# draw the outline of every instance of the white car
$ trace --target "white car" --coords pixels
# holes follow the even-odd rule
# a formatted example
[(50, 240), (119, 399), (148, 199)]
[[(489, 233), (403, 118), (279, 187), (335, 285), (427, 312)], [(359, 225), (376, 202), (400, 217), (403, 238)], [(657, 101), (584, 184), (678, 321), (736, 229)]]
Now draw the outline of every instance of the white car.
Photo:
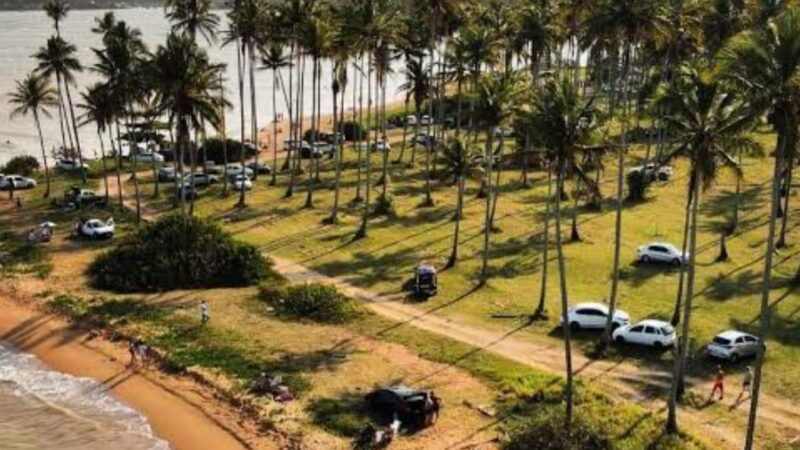
[(252, 190), (252, 183), (249, 177), (245, 175), (237, 175), (232, 181), (234, 189), (238, 191), (245, 190)]
[(155, 152), (143, 152), (135, 155), (134, 158), (136, 162), (145, 163), (150, 163), (154, 162), (159, 163), (163, 163), (165, 160), (164, 156), (159, 153)]
[(115, 224), (113, 218), (109, 218), (106, 222), (98, 219), (89, 219), (81, 224), (80, 229), (81, 234), (86, 237), (96, 239), (107, 239), (113, 237), (115, 230)]
[(659, 262), (672, 264), (676, 266), (687, 263), (689, 259), (689, 254), (681, 252), (678, 248), (671, 244), (660, 242), (655, 242), (638, 247), (637, 252), (637, 260), (643, 263)]
[(235, 164), (228, 164), (225, 168), (225, 175), (231, 178), (236, 177), (243, 174), (250, 178), (253, 174), (253, 170), (245, 166), (243, 172), (243, 166), (237, 163)]
[(422, 115), (420, 119), (420, 125), (425, 126), (426, 126), (430, 125), (434, 123), (431, 119), (429, 115)]
[(713, 357), (729, 361), (733, 363), (744, 357), (750, 357), (755, 356), (758, 350), (759, 340), (757, 337), (746, 333), (734, 330), (729, 330), (721, 333), (714, 337), (707, 348), (708, 354)]
[(388, 142), (381, 140), (372, 143), (370, 147), (373, 151), (377, 151), (382, 152), (391, 151), (391, 146)]
[(8, 190), (11, 189), (17, 190), (20, 189), (31, 189), (37, 187), (37, 182), (30, 178), (25, 177), (18, 175), (5, 175), (0, 181), (0, 189)]
[(497, 138), (503, 137), (504, 138), (512, 137), (514, 133), (513, 129), (504, 127), (496, 127), (493, 131), (494, 137)]
[(89, 170), (87, 164), (81, 165), (79, 161), (75, 159), (65, 158), (61, 158), (56, 160), (56, 168), (60, 170), (71, 172), (72, 171), (79, 171), (82, 167), (84, 171), (85, 170)]
[(177, 177), (177, 172), (174, 167), (163, 167), (158, 169), (157, 176), (159, 181), (164, 182), (174, 182)]
[(417, 120), (416, 116), (410, 115), (406, 117), (406, 125), (410, 126), (414, 126), (417, 125)]
[(660, 181), (668, 181), (672, 177), (674, 172), (672, 167), (668, 166), (658, 166), (654, 163), (650, 163), (643, 166), (637, 166), (630, 169), (628, 173), (644, 173), (648, 177), (652, 179), (656, 179)]
[[(605, 328), (609, 312), (608, 306), (601, 303), (581, 303), (568, 310), (567, 318), (569, 326), (572, 331), (577, 331), (580, 329), (601, 329)], [(612, 330), (630, 323), (630, 317), (628, 313), (619, 309), (615, 309), (612, 321)], [(561, 323), (563, 324), (563, 317)]]
[(676, 334), (674, 329), (670, 323), (659, 320), (644, 320), (634, 325), (628, 324), (617, 328), (612, 334), (614, 341), (621, 344), (627, 343), (658, 348), (670, 347), (676, 343)]

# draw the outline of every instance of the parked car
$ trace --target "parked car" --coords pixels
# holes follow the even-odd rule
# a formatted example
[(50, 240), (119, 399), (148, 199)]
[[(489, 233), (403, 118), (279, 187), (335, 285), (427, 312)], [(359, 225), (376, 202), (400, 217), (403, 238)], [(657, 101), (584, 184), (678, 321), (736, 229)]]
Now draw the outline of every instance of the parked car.
[(67, 158), (60, 158), (55, 160), (57, 161), (55, 166), (57, 170), (68, 172), (80, 171), (81, 169), (88, 170), (88, 166), (85, 164), (81, 165), (79, 161), (75, 159)]
[(650, 163), (643, 166), (637, 166), (630, 169), (628, 173), (644, 173), (645, 177), (651, 180), (668, 181), (672, 176), (674, 172), (672, 167), (668, 166), (659, 166), (654, 163)]
[(86, 189), (82, 189), (76, 186), (73, 186), (64, 193), (65, 202), (74, 204), (79, 208), (87, 206), (103, 206), (106, 204), (106, 200), (104, 196), (100, 196), (92, 191)]
[(381, 140), (377, 141), (370, 144), (370, 149), (373, 151), (377, 151), (382, 152), (387, 151), (391, 151), (391, 146), (388, 142)]
[(759, 340), (756, 336), (735, 330), (727, 330), (715, 336), (707, 347), (707, 351), (710, 356), (735, 363), (742, 358), (755, 356), (758, 350)]
[(37, 183), (34, 179), (17, 175), (5, 175), (0, 182), (0, 189), (6, 190), (10, 190), (31, 189), (36, 187)]
[(416, 116), (412, 115), (410, 115), (405, 118), (406, 124), (408, 126), (413, 126), (417, 125), (417, 120)]
[(252, 190), (252, 183), (249, 177), (245, 175), (237, 175), (232, 181), (234, 189), (238, 191), (245, 190)]
[(164, 156), (157, 152), (144, 152), (136, 154), (132, 158), (138, 163), (151, 163), (155, 162), (158, 163), (162, 163), (166, 160)]
[(107, 239), (112, 238), (115, 232), (115, 224), (113, 218), (109, 218), (106, 222), (98, 219), (91, 219), (84, 221), (80, 224), (80, 232), (83, 236), (94, 239)]
[(226, 176), (232, 179), (235, 177), (243, 174), (249, 177), (253, 176), (253, 170), (245, 165), (244, 170), (241, 164), (237, 163), (229, 164), (225, 167), (224, 172)]
[(427, 134), (416, 134), (412, 139), (412, 143), (425, 147), (429, 145), (433, 146), (437, 143), (435, 137)]
[(306, 150), (307, 151), (311, 149), (310, 145), (307, 141), (287, 140), (284, 143), (284, 151), (302, 150)]
[(643, 263), (649, 263), (653, 262), (668, 263), (679, 266), (688, 262), (690, 254), (681, 252), (678, 248), (671, 244), (660, 242), (655, 242), (638, 247), (637, 252), (637, 260)]
[(629, 324), (621, 326), (614, 331), (612, 335), (614, 341), (621, 344), (627, 343), (658, 348), (670, 347), (676, 343), (676, 334), (674, 329), (670, 323), (664, 321), (648, 319), (633, 325)]
[[(609, 312), (609, 308), (605, 305), (600, 303), (580, 303), (568, 310), (567, 318), (569, 326), (572, 331), (576, 331), (580, 329), (601, 329), (605, 328)], [(629, 324), (630, 320), (629, 314), (623, 310), (615, 309), (612, 321), (612, 329)], [(563, 326), (563, 317), (561, 323)]]
[(163, 182), (174, 182), (177, 176), (177, 173), (174, 167), (163, 167), (159, 168), (157, 173), (158, 181)]
[(497, 138), (503, 137), (504, 138), (513, 137), (514, 131), (513, 133), (513, 129), (505, 127), (495, 127), (493, 131), (494, 137)]
[(188, 174), (184, 177), (186, 184), (192, 185), (192, 180), (194, 180), (194, 187), (201, 187), (208, 186), (215, 183), (219, 182), (219, 177), (212, 174), (196, 173), (194, 174)]
[(254, 161), (247, 164), (246, 167), (258, 174), (270, 174), (271, 172), (271, 168), (267, 165), (263, 163), (257, 163)]
[(419, 122), (421, 126), (426, 126), (430, 125), (434, 123), (430, 116), (428, 115), (422, 115)]

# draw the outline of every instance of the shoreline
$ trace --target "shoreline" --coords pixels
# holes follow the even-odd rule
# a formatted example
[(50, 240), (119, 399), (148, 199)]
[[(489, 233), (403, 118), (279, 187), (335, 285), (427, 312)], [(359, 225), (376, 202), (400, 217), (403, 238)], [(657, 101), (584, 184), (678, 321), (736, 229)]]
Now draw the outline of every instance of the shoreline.
[(104, 386), (117, 398), (133, 408), (147, 419), (154, 435), (167, 441), (172, 448), (179, 450), (212, 448), (216, 450), (228, 450), (248, 448), (276, 448), (235, 410), (216, 397), (213, 391), (186, 377), (166, 375), (154, 369), (134, 370), (127, 366), (128, 353), (122, 344), (113, 343), (101, 337), (92, 338), (88, 333), (73, 327), (63, 319), (42, 311), (33, 304), (34, 300), (18, 290), (3, 288), (0, 292), (0, 340), (10, 345), (14, 350), (34, 355), (52, 369), (78, 377), (90, 378)]

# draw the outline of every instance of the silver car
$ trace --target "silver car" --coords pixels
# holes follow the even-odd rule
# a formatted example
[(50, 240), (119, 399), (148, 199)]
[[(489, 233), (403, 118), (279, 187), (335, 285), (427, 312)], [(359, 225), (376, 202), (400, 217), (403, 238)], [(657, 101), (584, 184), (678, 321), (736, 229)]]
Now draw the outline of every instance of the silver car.
[(755, 356), (758, 350), (759, 339), (755, 336), (735, 330), (727, 330), (715, 336), (707, 347), (707, 351), (710, 356), (720, 359), (726, 360), (733, 363), (744, 357), (750, 357)]
[(637, 260), (643, 263), (659, 262), (672, 264), (676, 266), (687, 263), (689, 259), (688, 253), (682, 253), (678, 248), (671, 244), (660, 242), (656, 242), (640, 246), (637, 250)]

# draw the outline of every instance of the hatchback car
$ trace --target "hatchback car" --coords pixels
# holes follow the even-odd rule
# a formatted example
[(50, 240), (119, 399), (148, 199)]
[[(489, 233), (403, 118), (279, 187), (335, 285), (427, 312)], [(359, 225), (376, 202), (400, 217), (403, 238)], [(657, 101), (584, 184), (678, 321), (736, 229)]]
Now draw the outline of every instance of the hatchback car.
[(615, 342), (622, 344), (627, 343), (658, 348), (670, 347), (676, 343), (676, 334), (674, 329), (670, 323), (659, 320), (644, 320), (634, 325), (625, 325), (618, 328), (613, 332), (612, 336)]
[(637, 260), (643, 263), (649, 263), (653, 262), (668, 263), (678, 266), (687, 263), (689, 258), (688, 253), (682, 253), (678, 248), (671, 244), (660, 242), (655, 242), (638, 247), (637, 252)]
[(37, 182), (30, 178), (25, 177), (18, 175), (5, 175), (0, 182), (0, 189), (12, 189), (16, 190), (23, 189), (31, 189), (37, 187)]
[(244, 190), (248, 190), (252, 189), (252, 183), (249, 177), (245, 175), (238, 175), (232, 180), (234, 189), (238, 191)]
[[(580, 329), (601, 329), (605, 328), (609, 312), (608, 306), (600, 303), (581, 303), (568, 310), (567, 318), (569, 326), (572, 331), (576, 331)], [(628, 313), (619, 309), (615, 309), (612, 321), (612, 330), (630, 323), (630, 317)]]
[(707, 349), (708, 354), (713, 357), (729, 361), (733, 364), (742, 358), (755, 356), (758, 350), (759, 339), (755, 336), (742, 332), (734, 330), (728, 330), (719, 334), (713, 338)]

